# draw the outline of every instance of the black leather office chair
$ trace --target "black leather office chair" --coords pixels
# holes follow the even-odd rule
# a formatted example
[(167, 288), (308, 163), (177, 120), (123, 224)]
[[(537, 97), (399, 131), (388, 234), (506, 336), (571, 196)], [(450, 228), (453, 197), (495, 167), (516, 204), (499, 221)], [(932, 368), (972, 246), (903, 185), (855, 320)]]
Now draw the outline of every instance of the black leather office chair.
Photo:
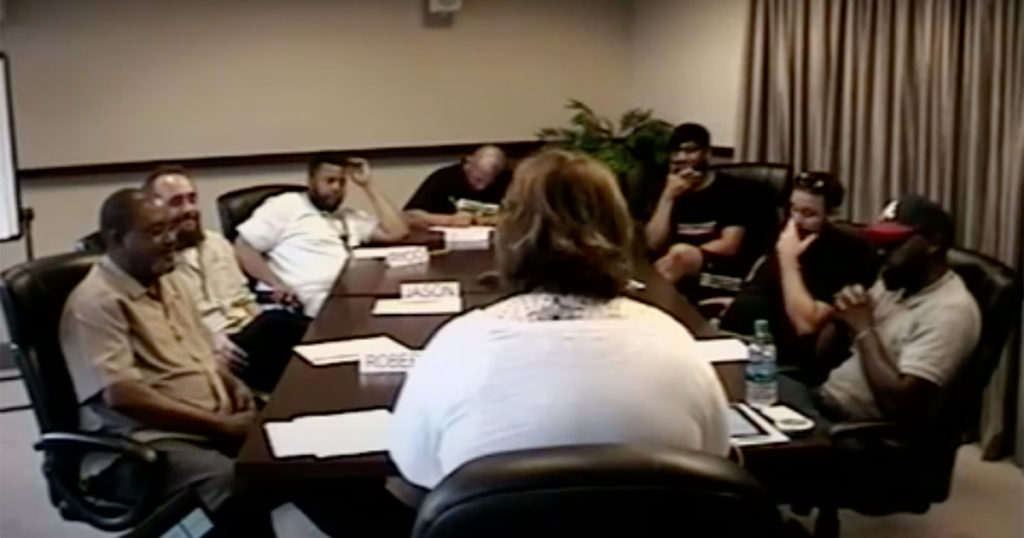
[[(41, 433), (41, 439), (33, 446), (44, 454), (43, 472), (47, 481), (51, 501), (65, 520), (82, 521), (105, 531), (121, 531), (132, 527), (149, 515), (154, 507), (153, 490), (146, 486), (153, 483), (162, 460), (157, 452), (146, 445), (127, 438), (80, 431), (77, 398), (59, 342), (59, 323), (63, 307), (69, 294), (86, 275), (96, 260), (97, 256), (81, 254), (65, 254), (40, 259), (8, 269), (0, 277), (0, 296), (11, 339), (11, 348), (27, 389)], [(79, 473), (83, 456), (98, 452), (111, 453), (138, 461), (140, 496), (129, 503), (117, 500), (95, 481), (83, 480)]]
[[(711, 170), (734, 177), (746, 183), (746, 192), (736, 194), (748, 199), (747, 207), (752, 212), (744, 239), (745, 247), (754, 252), (768, 252), (774, 243), (785, 216), (786, 198), (792, 176), (792, 169), (788, 164), (751, 162), (747, 163), (728, 163), (711, 166)], [(725, 269), (711, 265), (699, 276), (699, 288), (687, 290), (688, 295), (713, 317), (715, 313), (720, 312), (737, 293), (755, 261), (756, 257), (743, 266), (731, 265)]]
[(787, 194), (792, 176), (792, 166), (782, 163), (758, 162), (748, 162), (746, 163), (725, 163), (712, 166), (711, 169), (745, 180), (753, 184), (763, 187), (762, 193), (777, 207), (782, 209), (786, 204), (785, 194)]
[(713, 536), (720, 537), (779, 536), (784, 532), (781, 517), (768, 495), (745, 470), (723, 458), (686, 451), (623, 446), (601, 445), (526, 450), (485, 457), (467, 463), (448, 476), (425, 499), (419, 510), (412, 536), (418, 538), (561, 536), (605, 537), (616, 536)]
[[(1013, 328), (1019, 325), (1022, 286), (1019, 275), (999, 261), (971, 251), (954, 249), (949, 252), (949, 265), (961, 277), (979, 305), (982, 316), (982, 331), (977, 349), (962, 364), (947, 386), (943, 387), (935, 405), (921, 425), (913, 431), (895, 424), (882, 421), (841, 423), (834, 426), (831, 433), (840, 469), (835, 483), (840, 486), (834, 493), (836, 506), (850, 508), (862, 513), (878, 515), (902, 512), (925, 513), (932, 503), (941, 502), (948, 497), (956, 454), (965, 437), (967, 428), (979, 412), (982, 394), (1002, 356), (1003, 349)], [(822, 512), (827, 530), (820, 533), (825, 536), (837, 535), (838, 526), (833, 505)]]
[(98, 230), (82, 237), (76, 241), (73, 247), (75, 252), (86, 254), (101, 254), (105, 252), (106, 248), (105, 241), (102, 235)]
[(287, 192), (303, 192), (307, 190), (306, 186), (298, 185), (274, 184), (276, 185), (263, 185), (241, 189), (222, 194), (217, 200), (217, 206), (222, 228), (225, 238), (233, 242), (237, 236), (236, 228), (247, 219), (257, 207), (270, 197)]

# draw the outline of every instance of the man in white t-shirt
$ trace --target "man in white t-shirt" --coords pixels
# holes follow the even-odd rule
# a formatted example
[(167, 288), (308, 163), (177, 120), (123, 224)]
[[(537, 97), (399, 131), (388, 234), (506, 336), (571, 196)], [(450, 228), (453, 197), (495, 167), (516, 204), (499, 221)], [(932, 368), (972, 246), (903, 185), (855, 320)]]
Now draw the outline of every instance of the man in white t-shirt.
[(864, 230), (865, 238), (889, 252), (881, 275), (869, 291), (856, 284), (838, 292), (835, 305), (837, 318), (848, 326), (853, 336), (852, 356), (832, 372), (819, 391), (824, 406), (844, 418), (861, 419), (883, 418), (904, 422), (912, 422), (924, 416), (932, 406), (939, 392), (977, 345), (981, 329), (981, 315), (975, 300), (962, 281), (948, 266), (946, 258), (953, 236), (953, 224), (949, 215), (936, 204), (916, 196), (907, 196), (889, 204), (878, 222)]
[[(372, 181), (369, 163), (364, 159), (332, 154), (319, 154), (311, 160), (308, 170), (308, 192), (302, 193), (290, 192), (270, 198), (254, 211), (251, 217), (239, 226), (234, 248), (243, 268), (249, 275), (270, 286), (274, 300), (284, 303), (300, 303), (307, 316), (315, 317), (348, 257), (348, 249), (366, 241), (395, 242), (408, 234), (408, 228), (403, 218), (392, 203), (380, 192)], [(364, 190), (373, 207), (375, 215), (341, 206), (349, 179)]]

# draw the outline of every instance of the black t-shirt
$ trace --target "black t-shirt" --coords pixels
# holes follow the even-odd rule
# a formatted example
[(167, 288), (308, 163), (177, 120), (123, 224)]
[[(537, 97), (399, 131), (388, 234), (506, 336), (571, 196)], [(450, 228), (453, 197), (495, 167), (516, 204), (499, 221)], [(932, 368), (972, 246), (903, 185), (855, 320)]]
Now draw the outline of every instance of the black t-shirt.
[(717, 272), (731, 273), (729, 266), (742, 274), (764, 250), (766, 236), (778, 225), (774, 216), (775, 207), (774, 200), (759, 200), (756, 186), (744, 180), (717, 172), (711, 184), (700, 190), (687, 193), (676, 199), (671, 215), (669, 240), (668, 244), (685, 243), (697, 246), (720, 238), (723, 230), (731, 225), (744, 227), (744, 236), (739, 254), (731, 257), (732, 261), (721, 259), (716, 262), (726, 270)]
[[(776, 340), (780, 362), (793, 364), (813, 349), (813, 339), (799, 339), (785, 311), (778, 260), (773, 249), (756, 270), (752, 277), (743, 287), (721, 321), (722, 328), (744, 334), (752, 334), (754, 321), (758, 319), (766, 319)], [(817, 300), (831, 305), (834, 301), (834, 295), (845, 286), (858, 283), (868, 288), (876, 279), (879, 263), (877, 256), (867, 243), (857, 237), (845, 233), (831, 226), (826, 226), (818, 237), (800, 257), (801, 271), (804, 283), (811, 295)]]
[(437, 214), (456, 214), (456, 207), (455, 202), (460, 199), (465, 199), (490, 204), (499, 204), (504, 196), (509, 183), (509, 176), (507, 172), (503, 172), (489, 185), (482, 191), (474, 190), (465, 175), (461, 162), (437, 170), (428, 176), (405, 205), (404, 210), (411, 210), (416, 209)]

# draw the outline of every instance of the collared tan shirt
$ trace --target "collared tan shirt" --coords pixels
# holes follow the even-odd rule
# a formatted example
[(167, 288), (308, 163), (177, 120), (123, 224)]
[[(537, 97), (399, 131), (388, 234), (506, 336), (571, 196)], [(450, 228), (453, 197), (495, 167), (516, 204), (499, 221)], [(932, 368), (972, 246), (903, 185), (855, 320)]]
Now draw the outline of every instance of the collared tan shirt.
[(218, 369), (210, 334), (181, 284), (173, 275), (165, 275), (158, 280), (153, 291), (145, 288), (105, 255), (73, 291), (65, 305), (60, 328), (60, 340), (79, 401), (84, 403), (114, 382), (124, 380), (142, 381), (164, 395), (209, 411), (228, 414), (233, 411), (232, 398)]
[(237, 332), (250, 322), (259, 311), (254, 294), (249, 289), (247, 280), (239, 267), (233, 246), (220, 234), (206, 229), (202, 243), (179, 252), (176, 273), (194, 299), (203, 321), (211, 332)]

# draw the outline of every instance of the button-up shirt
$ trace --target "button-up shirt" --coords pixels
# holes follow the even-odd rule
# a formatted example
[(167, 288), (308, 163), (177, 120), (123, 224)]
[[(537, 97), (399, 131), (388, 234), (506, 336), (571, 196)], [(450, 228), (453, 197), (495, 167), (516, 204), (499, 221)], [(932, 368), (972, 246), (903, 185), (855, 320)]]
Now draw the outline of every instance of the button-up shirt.
[(238, 265), (233, 246), (220, 234), (211, 230), (205, 230), (203, 242), (179, 252), (176, 272), (192, 296), (206, 326), (213, 332), (237, 332), (250, 322), (259, 311), (254, 295), (248, 287), (248, 282)]
[[(181, 283), (172, 275), (164, 275), (148, 290), (108, 257), (104, 257), (75, 289), (65, 304), (60, 329), (61, 346), (80, 402), (98, 402), (92, 398), (113, 383), (125, 380), (140, 381), (166, 396), (212, 412), (228, 414), (233, 411), (232, 399), (215, 359), (211, 336)], [(118, 430), (133, 429), (118, 415), (106, 410), (99, 413), (100, 426)], [(83, 413), (83, 421), (96, 418)]]

